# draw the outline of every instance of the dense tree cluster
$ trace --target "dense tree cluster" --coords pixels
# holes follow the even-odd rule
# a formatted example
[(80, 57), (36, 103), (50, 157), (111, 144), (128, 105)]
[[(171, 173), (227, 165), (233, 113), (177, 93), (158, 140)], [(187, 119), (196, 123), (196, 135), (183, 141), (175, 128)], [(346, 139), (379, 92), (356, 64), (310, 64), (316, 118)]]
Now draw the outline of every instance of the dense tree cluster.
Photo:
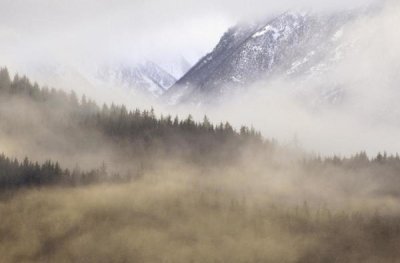
[(20, 162), (16, 159), (12, 159), (8, 158), (2, 154), (0, 157), (0, 184), (1, 188), (12, 188), (20, 186), (27, 186), (47, 184), (51, 184), (59, 180), (66, 173), (60, 167), (58, 163), (53, 163), (49, 161), (41, 165), (34, 163), (30, 162), (27, 158), (22, 162)]
[(135, 155), (155, 152), (167, 154), (179, 154), (197, 160), (204, 160), (204, 153), (214, 157), (208, 159), (213, 160), (232, 159), (234, 155), (239, 153), (241, 148), (249, 144), (269, 147), (272, 143), (265, 141), (260, 134), (252, 128), (242, 127), (238, 132), (228, 123), (212, 124), (206, 116), (202, 122), (195, 122), (190, 114), (185, 120), (177, 117), (167, 116), (156, 117), (154, 110), (128, 110), (125, 106), (109, 105), (98, 106), (95, 102), (85, 97), (78, 99), (74, 91), (69, 94), (55, 89), (41, 88), (36, 84), (32, 84), (26, 77), (20, 77), (16, 75), (12, 81), (6, 69), (0, 69), (0, 95), (23, 96), (47, 106), (52, 110), (56, 108), (63, 108), (72, 119), (85, 129), (95, 129), (120, 144), (130, 143), (136, 151)]
[(374, 157), (370, 158), (366, 152), (361, 152), (349, 157), (342, 157), (336, 156), (324, 158), (318, 157), (309, 158), (303, 162), (304, 168), (313, 170), (317, 170), (322, 169), (328, 166), (332, 166), (343, 169), (352, 170), (361, 170), (366, 169), (371, 170), (380, 171), (379, 174), (382, 174), (383, 170), (388, 171), (392, 174), (400, 174), (400, 157), (398, 154), (394, 155), (389, 155), (386, 153), (379, 153)]
[[(130, 174), (124, 177), (134, 176), (157, 159), (176, 157), (195, 164), (206, 165), (219, 165), (240, 157), (243, 148), (248, 147), (271, 148), (272, 143), (265, 141), (260, 133), (251, 128), (243, 127), (237, 132), (228, 122), (215, 125), (205, 116), (202, 122), (196, 122), (190, 114), (185, 120), (170, 116), (157, 117), (153, 109), (147, 110), (129, 110), (124, 105), (119, 106), (114, 104), (100, 106), (83, 95), (81, 99), (73, 92), (67, 93), (63, 91), (40, 86), (24, 76), (15, 75), (12, 80), (7, 69), (3, 67), (0, 71), (0, 100), (7, 101), (11, 99), (24, 99), (22, 103), (33, 103), (38, 112), (46, 115), (46, 122), (37, 125), (47, 125), (46, 129), (48, 129), (61, 138), (73, 132), (84, 134), (81, 140), (73, 143), (84, 148), (92, 147), (90, 151), (96, 151), (96, 140), (90, 141), (91, 134), (101, 134), (129, 159), (136, 163), (137, 168), (133, 168), (135, 175)], [(95, 181), (91, 177), (100, 178), (98, 171), (92, 171), (88, 173), (74, 172), (60, 169), (58, 164), (48, 163), (41, 165), (28, 163), (25, 170), (21, 168), (22, 164), (3, 157), (5, 166), (14, 167), (15, 171), (4, 169), (0, 184), (4, 186), (37, 185), (45, 185), (62, 182), (67, 184), (82, 183), (88, 181)], [(101, 138), (98, 144), (106, 143)], [(46, 138), (39, 138), (46, 142)], [(0, 121), (3, 116), (0, 112)]]
[[(43, 108), (43, 112), (50, 113), (62, 109), (62, 114), (56, 117), (67, 115), (72, 122), (63, 126), (60, 130), (61, 134), (69, 129), (68, 125), (77, 127), (78, 133), (85, 131), (89, 136), (94, 132), (100, 133), (111, 142), (126, 155), (128, 160), (136, 161), (139, 168), (134, 172), (141, 173), (147, 163), (166, 156), (173, 157), (204, 167), (212, 165), (223, 165), (235, 163), (242, 157), (243, 152), (252, 152), (251, 156), (262, 162), (268, 162), (272, 160), (271, 155), (277, 148), (274, 143), (263, 139), (261, 135), (252, 128), (242, 127), (238, 132), (228, 123), (212, 124), (205, 115), (203, 122), (195, 122), (190, 114), (185, 120), (170, 116), (157, 117), (153, 109), (149, 110), (129, 110), (125, 106), (109, 105), (98, 106), (95, 102), (83, 96), (80, 100), (74, 92), (68, 94), (63, 91), (39, 87), (36, 83), (32, 84), (28, 78), (16, 76), (11, 79), (7, 69), (0, 69), (0, 99), (17, 98), (25, 98)], [(61, 170), (57, 163), (47, 162), (41, 165), (26, 160), (21, 163), (1, 155), (0, 162), (0, 187), (8, 187), (26, 185), (45, 185), (62, 182), (67, 184), (86, 183), (98, 180), (104, 181), (105, 173), (100, 169), (85, 173), (78, 171)], [(369, 158), (364, 151), (352, 157), (348, 158), (333, 157), (329, 158), (312, 157), (302, 162), (299, 169), (308, 174), (327, 174), (334, 169), (338, 172), (349, 171), (355, 171), (361, 174), (378, 174), (393, 178), (397, 181), (397, 176), (400, 172), (400, 157), (383, 154), (379, 154), (374, 158)], [(53, 117), (52, 121), (64, 122)]]
[(266, 147), (268, 143), (263, 140), (260, 134), (253, 129), (242, 127), (240, 132), (236, 132), (229, 123), (221, 123), (218, 125), (212, 125), (205, 115), (203, 122), (195, 122), (190, 114), (186, 119), (182, 120), (169, 116), (157, 118), (153, 110), (147, 111), (138, 111), (140, 110), (129, 111), (123, 106), (118, 106), (112, 105), (109, 107), (104, 105), (101, 110), (85, 118), (85, 127), (93, 127), (98, 130), (100, 130), (109, 137), (116, 141), (128, 142), (143, 152), (150, 149), (153, 154), (156, 152), (165, 155), (178, 155), (188, 157), (194, 161), (209, 161), (220, 162), (226, 160), (231, 160), (238, 156), (242, 148), (249, 146), (248, 145)]
[(84, 185), (99, 182), (113, 182), (125, 180), (129, 178), (123, 178), (116, 174), (111, 176), (108, 173), (104, 163), (97, 169), (86, 172), (82, 171), (77, 167), (71, 171), (68, 169), (62, 169), (58, 162), (47, 161), (42, 164), (37, 162), (33, 162), (26, 158), (21, 162), (16, 159), (12, 159), (2, 154), (0, 156), (0, 190), (8, 189), (12, 189), (24, 187), (45, 186), (58, 185), (69, 186)]

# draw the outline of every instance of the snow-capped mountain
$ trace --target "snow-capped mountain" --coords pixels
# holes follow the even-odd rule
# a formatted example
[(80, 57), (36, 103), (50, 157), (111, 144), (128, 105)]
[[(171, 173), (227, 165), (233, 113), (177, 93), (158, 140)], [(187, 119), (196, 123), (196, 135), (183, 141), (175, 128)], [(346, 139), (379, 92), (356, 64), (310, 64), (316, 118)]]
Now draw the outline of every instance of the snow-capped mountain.
[(222, 94), (228, 94), (237, 89), (258, 80), (283, 75), (287, 78), (317, 74), (324, 71), (329, 65), (339, 59), (347, 47), (339, 41), (343, 33), (344, 26), (358, 16), (358, 12), (351, 11), (343, 12), (338, 13), (321, 15), (305, 12), (287, 12), (274, 18), (270, 18), (265, 21), (249, 24), (239, 25), (228, 30), (222, 37), (220, 41), (213, 51), (205, 56), (166, 93), (165, 97), (169, 104), (174, 104), (184, 102), (202, 102), (207, 101), (211, 98), (218, 98)]
[(153, 96), (158, 97), (161, 95), (176, 82), (176, 79), (169, 73), (153, 62), (147, 61), (136, 65), (121, 64), (114, 66), (107, 65), (98, 69), (95, 77), (97, 80), (110, 85), (115, 85), (127, 89), (131, 89), (139, 91), (143, 93), (149, 93)]
[(111, 89), (116, 88), (130, 92), (132, 94), (138, 94), (149, 97), (150, 99), (157, 98), (161, 95), (176, 82), (176, 78), (155, 63), (149, 61), (145, 61), (140, 63), (134, 62), (130, 63), (104, 62), (95, 63), (91, 62), (75, 63), (62, 63), (55, 60), (35, 60), (22, 67), (16, 67), (19, 71), (29, 75), (41, 83), (60, 88), (83, 87), (86, 89), (93, 89), (93, 91), (100, 88)]

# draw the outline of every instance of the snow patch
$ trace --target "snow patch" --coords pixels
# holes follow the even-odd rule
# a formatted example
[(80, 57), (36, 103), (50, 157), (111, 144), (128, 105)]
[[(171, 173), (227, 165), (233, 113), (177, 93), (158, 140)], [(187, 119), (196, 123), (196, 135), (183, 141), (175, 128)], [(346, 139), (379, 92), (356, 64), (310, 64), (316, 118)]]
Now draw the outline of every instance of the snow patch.
[(267, 33), (272, 31), (272, 32), (276, 33), (276, 29), (271, 26), (272, 25), (268, 25), (261, 30), (262, 31), (256, 32), (253, 36), (253, 38), (255, 38), (265, 35)]
[(332, 37), (332, 41), (337, 41), (342, 37), (344, 32), (343, 29), (343, 28), (339, 29)]

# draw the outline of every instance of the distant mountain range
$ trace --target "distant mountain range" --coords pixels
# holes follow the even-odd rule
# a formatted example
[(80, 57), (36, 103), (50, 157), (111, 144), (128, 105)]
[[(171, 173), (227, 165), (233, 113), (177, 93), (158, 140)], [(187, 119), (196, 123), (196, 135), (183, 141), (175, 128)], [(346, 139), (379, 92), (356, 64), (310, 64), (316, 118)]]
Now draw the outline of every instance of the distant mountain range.
[(115, 61), (111, 62), (91, 63), (92, 62), (74, 65), (67, 64), (51, 60), (35, 61), (28, 63), (21, 68), (20, 71), (31, 76), (46, 85), (62, 86), (79, 85), (95, 88), (99, 86), (121, 88), (137, 94), (139, 93), (150, 98), (158, 98), (167, 91), (186, 71), (190, 69), (190, 65), (188, 61), (182, 57), (173, 63), (167, 64), (168, 71), (156, 63), (149, 60), (144, 60), (140, 62), (121, 62)]
[(148, 61), (135, 65), (121, 64), (114, 66), (107, 65), (99, 69), (96, 74), (96, 79), (106, 83), (127, 89), (134, 89), (143, 93), (148, 93), (155, 97), (159, 97), (176, 82), (176, 79), (169, 73), (153, 62)]

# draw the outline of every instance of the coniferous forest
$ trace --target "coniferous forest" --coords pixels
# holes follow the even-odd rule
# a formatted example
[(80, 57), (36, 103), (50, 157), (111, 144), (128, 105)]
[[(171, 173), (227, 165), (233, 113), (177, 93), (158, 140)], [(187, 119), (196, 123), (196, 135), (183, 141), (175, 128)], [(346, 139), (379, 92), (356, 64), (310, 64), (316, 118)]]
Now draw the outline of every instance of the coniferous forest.
[(0, 263), (400, 263), (400, 74), (400, 0), (284, 0), (184, 0), (0, 0)]
[(400, 156), (382, 152), (371, 158), (365, 151), (349, 156), (322, 157), (280, 144), (274, 140), (265, 138), (254, 128), (243, 127), (235, 128), (227, 122), (213, 124), (206, 115), (200, 122), (189, 115), (184, 118), (160, 114), (151, 109), (132, 109), (122, 105), (108, 104), (100, 105), (86, 97), (40, 86), (21, 76), (12, 77), (4, 67), (0, 72), (0, 194), (0, 262), (345, 262), (398, 262), (400, 257), (400, 211), (398, 206), (400, 193)]

